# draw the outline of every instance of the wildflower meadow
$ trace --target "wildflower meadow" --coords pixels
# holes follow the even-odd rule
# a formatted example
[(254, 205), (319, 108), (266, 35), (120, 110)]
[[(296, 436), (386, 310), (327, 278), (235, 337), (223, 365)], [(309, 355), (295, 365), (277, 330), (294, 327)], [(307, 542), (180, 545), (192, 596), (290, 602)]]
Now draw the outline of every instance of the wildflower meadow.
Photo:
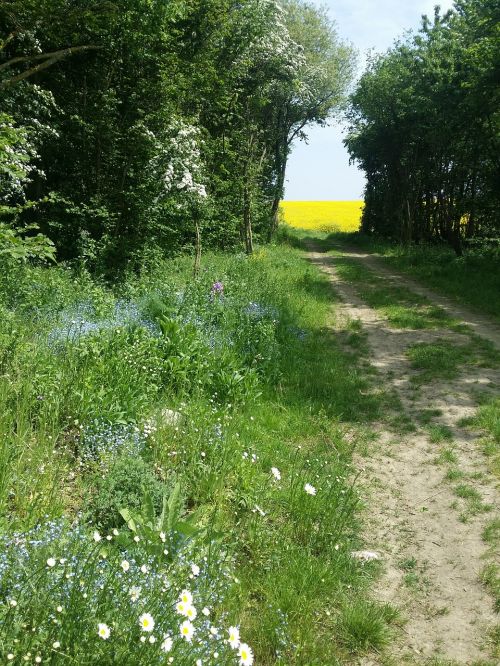
[[(200, 277), (193, 282), (189, 258), (167, 261), (145, 276), (131, 277), (115, 289), (64, 268), (21, 268), (1, 277), (1, 334), (0, 419), (1, 447), (0, 650), (3, 661), (12, 663), (147, 664), (250, 664), (335, 663), (357, 649), (348, 636), (358, 630), (343, 620), (355, 610), (373, 615), (382, 636), (386, 625), (384, 610), (365, 600), (364, 587), (371, 567), (349, 555), (357, 546), (355, 511), (359, 500), (351, 467), (351, 445), (344, 436), (346, 421), (363, 422), (377, 406), (357, 406), (348, 395), (361, 389), (364, 381), (349, 370), (349, 360), (338, 347), (326, 347), (321, 331), (328, 313), (324, 284), (292, 248), (280, 244), (249, 256), (206, 255)], [(327, 354), (335, 373), (318, 361), (320, 351)]]

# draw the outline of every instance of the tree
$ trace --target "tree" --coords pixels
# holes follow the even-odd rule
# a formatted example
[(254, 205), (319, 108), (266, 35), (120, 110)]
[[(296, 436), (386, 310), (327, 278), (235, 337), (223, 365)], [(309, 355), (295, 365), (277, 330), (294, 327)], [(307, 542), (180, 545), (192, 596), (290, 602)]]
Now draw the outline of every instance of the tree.
[(283, 26), (278, 27), (288, 32), (291, 43), (288, 59), (292, 63), (288, 85), (277, 84), (269, 110), (272, 115), (274, 140), (273, 155), (274, 182), (270, 232), (271, 237), (277, 228), (279, 204), (283, 196), (287, 162), (294, 140), (307, 138), (306, 129), (313, 124), (325, 125), (342, 108), (349, 85), (353, 77), (356, 62), (353, 48), (339, 39), (335, 26), (324, 9), (319, 9), (310, 3), (299, 0), (284, 0)]
[(496, 185), (499, 175), (499, 89), (496, 77), (500, 63), (498, 32), (498, 3), (493, 0), (459, 0), (453, 10), (442, 16), (437, 8), (433, 20), (424, 16), (420, 32), (397, 44), (384, 55), (373, 58), (351, 98), (350, 129), (346, 144), (353, 159), (358, 161), (367, 174), (363, 230), (399, 238), (402, 242), (445, 241), (460, 255), (465, 241), (494, 234), (499, 235), (500, 227), (498, 216), (499, 192)]

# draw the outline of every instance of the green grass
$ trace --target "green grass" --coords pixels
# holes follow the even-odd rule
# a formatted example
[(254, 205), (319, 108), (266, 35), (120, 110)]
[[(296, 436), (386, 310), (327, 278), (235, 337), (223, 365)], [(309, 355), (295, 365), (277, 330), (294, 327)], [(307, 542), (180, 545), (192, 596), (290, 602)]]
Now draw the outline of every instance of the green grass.
[(455, 452), (450, 448), (444, 448), (440, 453), (436, 461), (439, 464), (446, 464), (455, 465), (459, 462)]
[(500, 549), (500, 518), (495, 518), (489, 523), (485, 527), (483, 531), (482, 537), (485, 542), (491, 547), (495, 549)]
[(461, 347), (456, 345), (452, 345), (447, 341), (443, 340), (432, 343), (419, 343), (412, 346), (408, 349), (407, 354), (413, 368), (420, 371), (418, 377), (418, 382), (428, 382), (434, 379), (452, 379), (457, 376), (461, 365), (468, 360), (468, 353), (465, 347)]
[(437, 379), (453, 379), (457, 377), (464, 366), (489, 367), (497, 367), (500, 359), (499, 353), (488, 345), (478, 341), (476, 337), (472, 336), (467, 344), (454, 344), (444, 339), (439, 339), (431, 343), (418, 343), (409, 347), (407, 351), (407, 355), (413, 368), (420, 371), (413, 379), (414, 383), (427, 383)]
[(446, 480), (451, 481), (455, 481), (460, 479), (464, 477), (465, 476), (464, 472), (456, 468), (449, 468), (445, 476)]
[[(373, 568), (361, 566), (348, 555), (359, 546), (352, 452), (364, 443), (370, 424), (381, 417), (394, 398), (375, 388), (361, 361), (364, 334), (354, 322), (349, 328), (351, 353), (331, 328), (335, 298), (328, 281), (293, 248), (280, 246), (258, 251), (254, 257), (206, 254), (200, 278), (193, 282), (189, 257), (159, 264), (153, 273), (131, 278), (112, 289), (66, 268), (32, 269), (25, 267), (0, 279), (0, 564), (8, 560), (9, 577), (0, 577), (3, 595), (17, 604), (1, 606), (0, 654), (40, 654), (51, 663), (109, 663), (109, 649), (119, 663), (149, 663), (159, 660), (161, 634), (172, 631), (180, 651), (176, 663), (194, 663), (188, 644), (176, 638), (182, 618), (173, 611), (179, 591), (189, 586), (199, 613), (195, 624), (202, 632), (204, 604), (221, 632), (230, 624), (240, 624), (242, 640), (251, 644), (258, 664), (346, 664), (358, 653), (381, 648), (389, 641), (393, 610), (367, 600)], [(157, 643), (139, 642), (138, 612), (151, 612), (157, 623)], [(236, 663), (220, 633), (220, 664)], [(108, 642), (97, 637), (97, 622), (106, 623), (112, 631)], [(140, 602), (130, 604), (129, 587), (141, 586)], [(211, 290), (216, 280), (224, 283), (224, 296)], [(304, 492), (306, 482), (317, 488), (316, 496)], [(178, 413), (175, 422), (163, 411), (167, 408)], [(190, 572), (192, 563), (200, 567), (199, 578)], [(122, 571), (122, 558), (130, 562), (130, 572)], [(122, 309), (132, 313), (130, 322), (124, 321)], [(83, 579), (82, 590), (72, 583)]]
[(481, 573), (481, 580), (492, 596), (494, 600), (494, 607), (496, 612), (500, 614), (500, 566), (496, 563), (491, 562), (485, 566)]
[(464, 424), (483, 431), (485, 435), (482, 441), (483, 450), (490, 460), (490, 468), (497, 478), (500, 478), (500, 398), (487, 398), (483, 398), (483, 403), (479, 408), (477, 414), (472, 418), (466, 420)]
[(390, 624), (394, 623), (399, 617), (398, 613), (390, 606), (383, 606), (367, 601), (361, 601), (355, 602), (349, 601), (344, 608), (335, 626), (336, 632), (341, 642), (350, 654), (355, 654), (373, 650), (380, 651), (389, 643), (391, 637)]
[(455, 487), (454, 494), (458, 497), (464, 500), (465, 507), (460, 516), (460, 520), (467, 523), (471, 516), (472, 517), (482, 513), (486, 513), (491, 511), (493, 507), (490, 505), (483, 502), (481, 495), (477, 489), (464, 483)]
[(431, 425), (433, 419), (442, 415), (442, 410), (438, 409), (428, 408), (427, 409), (421, 410), (417, 413), (417, 418), (420, 424), (427, 426)]
[(432, 443), (441, 443), (445, 441), (449, 441), (453, 439), (453, 434), (451, 430), (447, 426), (439, 424), (430, 424), (427, 429), (429, 434), (429, 438)]

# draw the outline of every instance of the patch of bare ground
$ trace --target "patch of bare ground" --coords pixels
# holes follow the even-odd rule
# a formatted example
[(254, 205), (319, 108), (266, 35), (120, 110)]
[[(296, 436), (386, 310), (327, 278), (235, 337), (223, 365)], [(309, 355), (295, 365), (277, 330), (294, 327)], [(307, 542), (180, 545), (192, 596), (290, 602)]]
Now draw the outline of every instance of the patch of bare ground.
[[(449, 341), (450, 345), (460, 345), (467, 336), (452, 330), (401, 330), (390, 327), (384, 317), (361, 301), (353, 285), (340, 278), (335, 269), (335, 259), (310, 248), (309, 259), (328, 274), (336, 291), (343, 303), (340, 307), (341, 319), (360, 320), (367, 337), (370, 363), (377, 369), (377, 380), (395, 394), (402, 413), (415, 423), (415, 431), (400, 434), (386, 422), (377, 424), (378, 438), (369, 456), (357, 461), (364, 469), (364, 486), (368, 497), (364, 536), (367, 548), (381, 553), (384, 571), (373, 594), (380, 600), (402, 608), (406, 621), (389, 653), (379, 658), (370, 657), (359, 662), (366, 666), (373, 664), (423, 664), (433, 658), (449, 659), (459, 664), (470, 664), (491, 658), (487, 633), (496, 621), (492, 600), (479, 580), (479, 574), (485, 563), (487, 549), (481, 538), (482, 530), (498, 508), (498, 490), (474, 435), (460, 426), (461, 420), (473, 414), (477, 408), (476, 391), (495, 391), (500, 384), (499, 369), (464, 365), (454, 379), (436, 380), (418, 385), (406, 352), (413, 344)], [(419, 423), (419, 414), (433, 413), (432, 424), (446, 432), (447, 444), (453, 447), (454, 466), (480, 496), (476, 511), (468, 513), (461, 504), (467, 500), (457, 498), (456, 482), (445, 479), (446, 469), (435, 463), (444, 444), (430, 438), (428, 426)], [(388, 274), (388, 279), (394, 279), (445, 308), (449, 314), (467, 324), (478, 334), (500, 346), (500, 334), (494, 324), (474, 317), (408, 280)], [(359, 253), (354, 257), (378, 275), (386, 273), (372, 257)]]

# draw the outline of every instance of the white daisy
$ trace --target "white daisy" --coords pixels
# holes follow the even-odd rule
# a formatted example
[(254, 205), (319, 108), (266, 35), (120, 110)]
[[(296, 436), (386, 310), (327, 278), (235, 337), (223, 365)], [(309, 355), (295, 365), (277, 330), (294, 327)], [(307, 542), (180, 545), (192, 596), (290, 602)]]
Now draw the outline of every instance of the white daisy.
[(240, 666), (252, 666), (254, 660), (253, 653), (250, 647), (246, 643), (241, 643), (239, 647), (238, 655), (240, 658), (239, 662)]
[(46, 562), (47, 566), (51, 568), (55, 566), (56, 564), (56, 560), (52, 557), (50, 558), (48, 558)]
[(308, 483), (306, 483), (304, 487), (305, 492), (308, 494), (313, 496), (316, 495), (316, 491), (317, 492), (315, 487)]
[(167, 635), (166, 635), (161, 645), (161, 648), (163, 652), (167, 653), (171, 651), (173, 645), (173, 641), (171, 637)]
[(127, 560), (123, 560), (120, 565), (124, 572), (128, 572), (130, 568), (130, 564), (129, 563)]
[(191, 605), (187, 607), (185, 615), (191, 620), (195, 620), (197, 616), (197, 611), (195, 607)]
[(281, 480), (281, 474), (278, 468), (274, 467), (272, 467), (271, 470), (271, 472), (273, 476), (277, 481)]
[(141, 588), (137, 586), (130, 587), (129, 594), (132, 602), (136, 602), (139, 598), (140, 596)]
[(99, 542), (101, 540), (101, 536), (97, 530), (93, 532), (93, 538), (95, 542)]
[(185, 620), (180, 626), (180, 633), (182, 637), (186, 639), (187, 642), (191, 642), (193, 635), (195, 630), (193, 625), (189, 620)]
[(207, 617), (210, 615), (210, 610), (206, 607), (205, 606), (202, 610), (202, 614)]
[(99, 623), (98, 626), (98, 634), (101, 639), (106, 640), (109, 638), (110, 634), (110, 629), (107, 624), (103, 623)]
[(183, 601), (179, 601), (176, 605), (176, 610), (179, 615), (187, 616), (187, 611), (190, 607), (190, 604), (184, 603)]
[(233, 649), (237, 649), (239, 647), (240, 643), (240, 636), (238, 627), (231, 626), (228, 630), (229, 637), (228, 641), (230, 645)]
[(198, 565), (194, 564), (191, 565), (192, 574), (196, 577), (200, 574), (200, 568)]
[(185, 589), (183, 590), (182, 590), (179, 596), (179, 601), (183, 603), (187, 606), (192, 605), (193, 599), (192, 595), (190, 591), (186, 589)]
[(150, 632), (153, 631), (155, 624), (153, 617), (148, 613), (143, 613), (139, 618), (139, 624), (142, 630), (146, 632)]

